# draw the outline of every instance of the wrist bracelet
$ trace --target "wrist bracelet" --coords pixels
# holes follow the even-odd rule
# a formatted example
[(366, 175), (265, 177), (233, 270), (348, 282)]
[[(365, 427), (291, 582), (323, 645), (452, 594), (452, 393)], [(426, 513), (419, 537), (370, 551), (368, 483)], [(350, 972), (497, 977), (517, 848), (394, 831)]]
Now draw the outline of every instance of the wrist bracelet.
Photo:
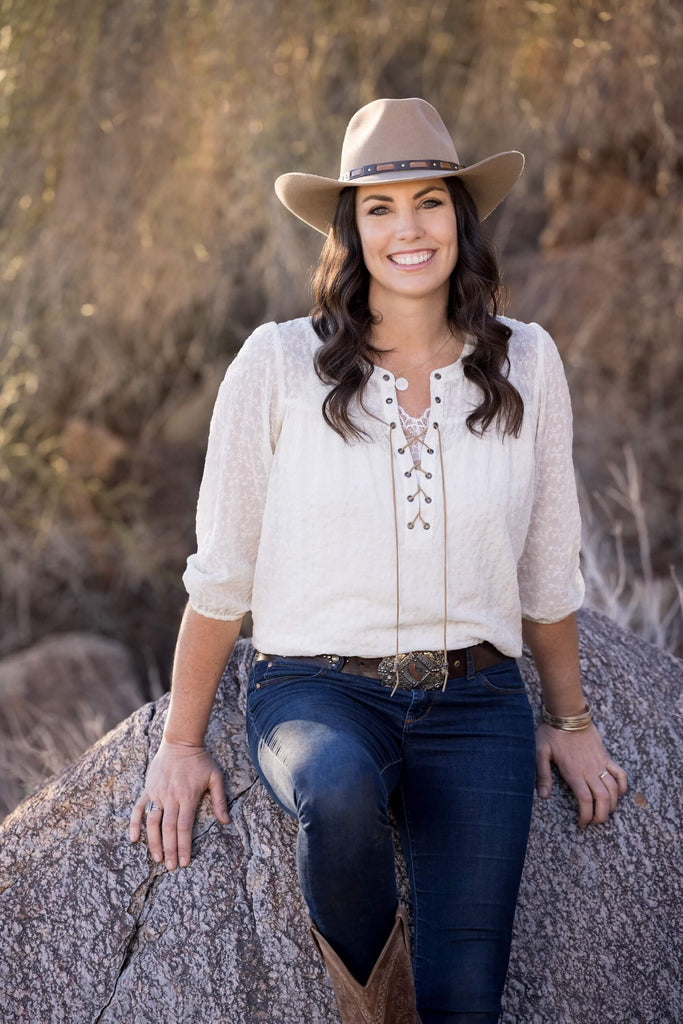
[(542, 721), (553, 727), (567, 731), (577, 731), (585, 729), (589, 727), (592, 721), (592, 710), (587, 701), (583, 712), (577, 715), (569, 716), (558, 716), (550, 714), (543, 703), (541, 705), (541, 713)]

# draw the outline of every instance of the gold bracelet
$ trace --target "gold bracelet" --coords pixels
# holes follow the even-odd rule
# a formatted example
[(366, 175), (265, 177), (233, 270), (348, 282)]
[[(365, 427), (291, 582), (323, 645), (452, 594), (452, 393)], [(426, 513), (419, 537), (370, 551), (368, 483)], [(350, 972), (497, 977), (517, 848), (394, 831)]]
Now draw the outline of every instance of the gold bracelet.
[(587, 701), (583, 712), (577, 715), (569, 716), (558, 716), (550, 714), (543, 703), (541, 705), (541, 713), (542, 721), (556, 728), (568, 731), (577, 731), (585, 729), (589, 727), (592, 721), (592, 710)]

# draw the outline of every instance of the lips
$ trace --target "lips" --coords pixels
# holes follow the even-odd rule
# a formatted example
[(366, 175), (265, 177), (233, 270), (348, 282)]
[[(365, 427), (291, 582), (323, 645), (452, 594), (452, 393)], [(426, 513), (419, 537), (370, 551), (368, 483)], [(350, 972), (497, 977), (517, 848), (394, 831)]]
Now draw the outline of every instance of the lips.
[(429, 262), (435, 253), (435, 250), (428, 249), (424, 250), (419, 250), (411, 252), (399, 252), (389, 255), (388, 258), (394, 265), (404, 267), (420, 266)]

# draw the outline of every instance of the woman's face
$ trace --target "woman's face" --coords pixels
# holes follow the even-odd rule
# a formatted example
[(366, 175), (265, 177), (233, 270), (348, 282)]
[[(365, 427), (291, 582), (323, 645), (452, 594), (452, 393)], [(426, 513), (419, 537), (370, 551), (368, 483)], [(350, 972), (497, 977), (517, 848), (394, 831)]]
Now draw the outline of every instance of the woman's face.
[(444, 179), (421, 180), (388, 184), (380, 183), (356, 187), (355, 199), (356, 221), (361, 241), (364, 261), (370, 275), (370, 302), (382, 305), (382, 299), (400, 296), (422, 298), (434, 295), (447, 302), (450, 276), (456, 264), (458, 255), (456, 218), (454, 206)]

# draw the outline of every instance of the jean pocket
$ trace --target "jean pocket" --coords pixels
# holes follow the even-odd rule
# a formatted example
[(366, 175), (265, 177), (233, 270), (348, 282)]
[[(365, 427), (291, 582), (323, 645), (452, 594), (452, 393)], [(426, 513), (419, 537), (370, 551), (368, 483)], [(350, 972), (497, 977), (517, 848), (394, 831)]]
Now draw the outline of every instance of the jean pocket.
[(476, 678), (488, 690), (496, 694), (518, 694), (526, 692), (526, 687), (517, 662), (514, 658), (508, 658), (493, 666), (477, 671)]
[(298, 660), (294, 657), (281, 657), (271, 661), (264, 659), (254, 661), (249, 675), (246, 693), (247, 707), (251, 706), (260, 693), (265, 689), (278, 684), (305, 679), (314, 679), (327, 672), (327, 666), (308, 663)]
[(278, 680), (284, 677), (319, 677), (327, 671), (330, 666), (304, 661), (293, 656), (285, 656), (269, 660), (262, 659), (254, 662), (254, 669), (261, 670), (257, 681), (261, 683)]

